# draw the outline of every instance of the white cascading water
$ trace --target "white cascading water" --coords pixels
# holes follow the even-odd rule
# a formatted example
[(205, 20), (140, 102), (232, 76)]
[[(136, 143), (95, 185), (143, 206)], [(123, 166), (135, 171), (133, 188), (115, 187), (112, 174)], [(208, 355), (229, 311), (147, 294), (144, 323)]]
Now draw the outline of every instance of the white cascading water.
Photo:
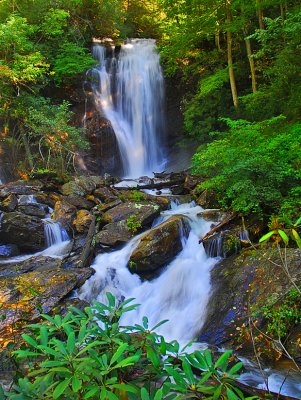
[(105, 293), (110, 292), (119, 299), (135, 297), (135, 303), (141, 304), (136, 310), (124, 315), (121, 323), (130, 324), (141, 323), (143, 315), (148, 317), (150, 327), (165, 319), (170, 321), (160, 327), (157, 332), (164, 335), (167, 340), (175, 339), (184, 344), (195, 337), (203, 324), (210, 291), (210, 270), (217, 260), (206, 256), (203, 246), (199, 244), (199, 237), (210, 229), (210, 223), (195, 216), (203, 209), (190, 203), (178, 206), (174, 205), (172, 209), (163, 213), (164, 219), (177, 214), (186, 215), (191, 226), (191, 231), (182, 251), (162, 272), (159, 277), (151, 281), (141, 281), (138, 275), (130, 273), (127, 266), (131, 253), (139, 241), (139, 236), (133, 239), (122, 249), (114, 252), (98, 255), (92, 266), (97, 272), (88, 280), (81, 289), (79, 293), (80, 298), (91, 300), (106, 301)]
[(122, 45), (118, 58), (106, 58), (106, 47), (99, 45), (93, 45), (93, 55), (99, 61), (99, 65), (91, 71), (94, 96), (96, 106), (110, 121), (117, 139), (123, 165), (124, 176), (135, 178), (145, 175), (151, 175), (155, 171), (163, 169), (163, 150), (162, 146), (164, 134), (164, 81), (160, 63), (160, 57), (156, 50), (155, 41), (151, 39), (135, 39), (126, 44)]

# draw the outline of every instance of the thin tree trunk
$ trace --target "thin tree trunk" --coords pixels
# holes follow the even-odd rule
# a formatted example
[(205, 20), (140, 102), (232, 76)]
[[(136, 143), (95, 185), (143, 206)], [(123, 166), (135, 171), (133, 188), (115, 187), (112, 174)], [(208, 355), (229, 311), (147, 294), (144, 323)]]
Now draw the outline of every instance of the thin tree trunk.
[(215, 44), (219, 52), (220, 50), (221, 52), (220, 39), (220, 31), (216, 31), (215, 36)]
[(32, 170), (34, 167), (33, 158), (28, 141), (26, 136), (22, 130), (21, 132), (22, 140), (25, 150), (26, 157), (30, 167)]
[(238, 106), (238, 97), (236, 84), (235, 75), (233, 67), (232, 46), (232, 34), (229, 29), (229, 26), (232, 20), (232, 18), (230, 6), (230, 0), (226, 0), (225, 4), (226, 8), (227, 33), (227, 52), (228, 66), (230, 82), (232, 97), (234, 106), (237, 110)]
[[(247, 39), (246, 37), (245, 41), (247, 54), (250, 66), (251, 75), (252, 85), (252, 90), (254, 94), (257, 90), (256, 78), (255, 69), (255, 64), (254, 60), (252, 56), (252, 52), (250, 39)], [(246, 32), (245, 33), (246, 35)]]
[(262, 31), (263, 30), (265, 29), (264, 24), (264, 16), (263, 11), (260, 5), (261, 1), (262, 0), (256, 0), (257, 7), (257, 11), (259, 23), (259, 27)]

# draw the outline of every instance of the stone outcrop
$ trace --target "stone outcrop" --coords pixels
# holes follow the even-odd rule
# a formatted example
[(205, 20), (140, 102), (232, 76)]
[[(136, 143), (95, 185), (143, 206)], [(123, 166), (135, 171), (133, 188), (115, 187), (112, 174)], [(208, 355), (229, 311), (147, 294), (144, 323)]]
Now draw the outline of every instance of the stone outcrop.
[(155, 270), (168, 264), (183, 248), (182, 242), (183, 236), (188, 238), (189, 231), (190, 229), (188, 224), (183, 216), (174, 216), (149, 231), (142, 236), (138, 245), (131, 255), (129, 263), (129, 267), (132, 272), (139, 273), (143, 273), (155, 271)]
[(154, 219), (159, 216), (160, 212), (160, 207), (156, 204), (144, 202), (136, 202), (138, 203), (131, 202), (127, 202), (114, 207), (107, 211), (103, 215), (103, 221), (107, 223), (118, 222), (124, 220), (126, 220), (133, 215), (135, 215), (135, 221), (141, 224), (142, 227), (146, 226), (151, 224)]
[[(273, 307), (277, 305), (278, 301), (283, 301), (283, 297), (294, 287), (285, 270), (277, 249), (270, 249), (266, 250), (259, 250), (245, 251), (238, 256), (233, 256), (221, 262), (213, 268), (211, 275), (212, 285), (212, 293), (207, 308), (207, 316), (199, 339), (218, 346), (228, 346), (240, 350), (245, 355), (254, 355), (253, 345), (248, 332), (250, 321), (254, 324), (254, 336), (258, 336), (258, 330), (264, 330), (266, 323), (262, 313), (262, 308), (269, 305)], [(295, 283), (300, 287), (301, 281), (301, 250), (295, 249), (287, 249), (286, 260), (290, 274)], [(256, 343), (268, 353), (277, 350), (274, 343), (262, 338), (263, 344), (256, 338)], [(301, 347), (295, 346), (294, 358), (301, 358)], [(299, 328), (295, 329), (296, 339), (301, 329), (300, 323)]]
[(4, 213), (2, 218), (0, 236), (0, 242), (8, 244), (13, 244), (17, 245), (20, 249), (26, 252), (31, 252), (38, 251), (44, 248), (46, 244), (44, 236), (44, 224), (41, 219), (36, 217), (23, 214), (19, 212), (13, 212), (9, 213)]
[(129, 229), (125, 220), (123, 220), (118, 222), (114, 223), (107, 224), (95, 237), (95, 241), (96, 245), (115, 246), (128, 242), (133, 236)]

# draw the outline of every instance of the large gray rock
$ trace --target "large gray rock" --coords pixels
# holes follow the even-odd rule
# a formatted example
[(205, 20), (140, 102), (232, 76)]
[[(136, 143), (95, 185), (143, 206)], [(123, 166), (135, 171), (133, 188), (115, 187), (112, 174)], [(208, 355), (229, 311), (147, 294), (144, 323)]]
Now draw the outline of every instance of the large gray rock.
[(0, 277), (0, 332), (1, 338), (9, 338), (10, 332), (10, 327), (18, 325), (20, 329), (26, 322), (31, 321), (39, 317), (41, 313), (47, 313), (73, 290), (81, 286), (94, 272), (92, 268), (79, 269), (63, 269), (59, 268), (60, 260), (51, 260), (45, 259), (40, 261), (40, 267), (34, 271), (16, 275), (12, 275)]
[(8, 212), (11, 212), (15, 210), (18, 204), (18, 199), (16, 195), (15, 194), (11, 194), (1, 202), (0, 205), (1, 210)]
[(107, 224), (95, 237), (95, 244), (98, 244), (108, 246), (114, 246), (122, 244), (128, 242), (132, 238), (132, 234), (128, 228), (126, 221), (123, 220), (118, 222), (114, 223)]
[(35, 203), (30, 204), (27, 204), (19, 205), (17, 210), (27, 215), (34, 216), (40, 218), (45, 218), (49, 210), (48, 211), (48, 206), (46, 205)]
[(65, 229), (70, 230), (72, 226), (73, 220), (75, 219), (77, 210), (75, 206), (71, 204), (64, 198), (62, 198), (62, 199), (56, 202), (55, 205), (54, 209), (53, 216), (54, 221), (59, 222)]
[(129, 263), (129, 267), (132, 272), (140, 273), (151, 272), (168, 264), (182, 249), (182, 235), (188, 238), (190, 228), (184, 216), (174, 216), (149, 231), (142, 236), (138, 245), (131, 255)]
[[(242, 353), (248, 355), (253, 355), (253, 345), (251, 340), (247, 340), (250, 320), (255, 323), (253, 335), (257, 337), (260, 333), (257, 329), (265, 331), (266, 322), (262, 314), (262, 308), (270, 304), (276, 311), (278, 305), (293, 286), (285, 271), (277, 249), (269, 249), (267, 250), (258, 250), (246, 251), (237, 256), (233, 256), (223, 261), (214, 267), (211, 274), (212, 286), (212, 293), (207, 308), (207, 315), (199, 340), (220, 346), (226, 345), (230, 347), (241, 349)], [(301, 251), (297, 249), (287, 249), (286, 260), (292, 280), (300, 287), (301, 282)], [(256, 339), (256, 345), (272, 353), (273, 343), (268, 344), (261, 335), (263, 343)], [(299, 354), (294, 354), (295, 357), (301, 357), (301, 352), (299, 346)], [(299, 323), (298, 333), (300, 338), (301, 327)]]
[(39, 218), (27, 215), (17, 212), (12, 212), (10, 213), (4, 213), (1, 224), (0, 237), (0, 242), (7, 244), (14, 244), (18, 246), (21, 250), (33, 252), (43, 249), (46, 245), (44, 235), (44, 224)]
[(103, 177), (93, 176), (89, 177), (91, 176), (86, 177), (82, 176), (82, 177), (75, 178), (74, 180), (68, 182), (61, 187), (61, 192), (66, 196), (84, 196), (90, 194), (98, 187), (105, 184), (105, 181)]
[(135, 203), (133, 202), (126, 202), (115, 207), (105, 212), (102, 217), (103, 221), (107, 223), (118, 222), (124, 220), (126, 220), (133, 215), (135, 215), (135, 221), (141, 224), (142, 227), (146, 226), (151, 224), (154, 219), (159, 216), (160, 212), (160, 207), (156, 204), (144, 202)]

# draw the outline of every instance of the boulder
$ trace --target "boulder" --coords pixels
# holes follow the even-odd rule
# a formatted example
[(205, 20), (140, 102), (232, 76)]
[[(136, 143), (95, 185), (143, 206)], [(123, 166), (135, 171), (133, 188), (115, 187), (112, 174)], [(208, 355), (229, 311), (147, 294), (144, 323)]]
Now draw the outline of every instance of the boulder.
[(96, 209), (101, 212), (104, 213), (109, 210), (123, 203), (122, 202), (120, 199), (118, 199), (116, 200), (106, 204), (104, 203), (99, 204)]
[(22, 204), (18, 206), (18, 211), (23, 213), (24, 214), (37, 217), (40, 218), (45, 218), (49, 211), (48, 206), (46, 205), (35, 203), (31, 203), (33, 204)]
[(241, 249), (241, 241), (238, 234), (240, 232), (235, 233), (234, 229), (230, 231), (223, 231), (219, 233), (216, 233), (204, 240), (203, 239), (203, 244), (206, 252), (208, 256), (213, 257), (221, 257), (226, 258), (231, 256), (235, 254), (238, 254)]
[(31, 216), (27, 215), (17, 212), (13, 212), (9, 213), (4, 213), (1, 224), (0, 237), (0, 241), (6, 244), (14, 244), (18, 246), (21, 250), (26, 251), (32, 252), (42, 250), (46, 246), (44, 234), (44, 224), (42, 220), (36, 217)]
[[(243, 354), (249, 356), (254, 355), (252, 342), (248, 330), (250, 317), (256, 327), (253, 332), (254, 337), (256, 336), (255, 345), (261, 348), (258, 354), (266, 350), (266, 355), (272, 352), (275, 356), (274, 344), (259, 335), (260, 329), (264, 331), (266, 322), (262, 314), (262, 308), (269, 304), (273, 307), (277, 305), (278, 301), (283, 301), (283, 296), (288, 293), (293, 286), (285, 271), (277, 249), (260, 250), (245, 251), (237, 256), (233, 256), (217, 264), (211, 272), (212, 292), (207, 308), (207, 314), (199, 340), (219, 346), (227, 346), (238, 349)], [(301, 271), (300, 266), (301, 250), (295, 249), (286, 249), (286, 260), (290, 274), (295, 283), (300, 287), (301, 281)], [(299, 358), (301, 355), (301, 350), (299, 346)]]
[(192, 175), (187, 175), (185, 178), (184, 185), (184, 189), (188, 190), (189, 192), (193, 190), (200, 182), (200, 178), (196, 176)]
[(82, 176), (77, 178), (62, 185), (61, 190), (62, 194), (66, 196), (84, 196), (92, 193), (95, 189), (101, 185), (105, 184), (105, 182), (104, 178), (95, 176), (90, 177), (90, 176), (84, 177), (86, 176)]
[(75, 206), (71, 204), (64, 198), (62, 198), (62, 199), (56, 202), (55, 205), (53, 214), (53, 218), (55, 222), (60, 222), (61, 225), (66, 229), (70, 230), (70, 228), (75, 217), (77, 211)]
[(123, 220), (127, 220), (131, 216), (135, 215), (135, 221), (141, 224), (142, 227), (150, 225), (156, 217), (158, 217), (160, 213), (160, 207), (156, 204), (144, 202), (135, 203), (131, 202), (127, 202), (110, 209), (103, 214), (103, 221), (107, 223), (118, 222)]
[(10, 195), (10, 194), (21, 195), (33, 195), (39, 192), (43, 189), (43, 183), (39, 181), (31, 181), (19, 180), (21, 181), (12, 182), (1, 186), (0, 194), (0, 198), (4, 198)]
[(83, 233), (88, 231), (90, 225), (93, 218), (92, 214), (89, 211), (85, 210), (79, 210), (76, 215), (76, 217), (73, 221), (73, 225), (78, 233)]
[(57, 258), (47, 257), (41, 255), (35, 256), (28, 258), (24, 260), (15, 260), (4, 264), (0, 264), (0, 277), (8, 276), (13, 275), (18, 275), (29, 272), (37, 270), (47, 266), (47, 268), (58, 268), (61, 264), (61, 259)]
[(133, 236), (129, 229), (125, 220), (123, 220), (118, 222), (105, 225), (103, 229), (95, 236), (95, 244), (98, 245), (98, 244), (108, 246), (116, 246), (128, 242)]
[(95, 204), (94, 202), (82, 197), (78, 196), (67, 196), (65, 200), (70, 204), (77, 208), (78, 209), (82, 209), (89, 210), (95, 206)]
[[(0, 277), (0, 332), (1, 338), (9, 337), (10, 333), (10, 327), (18, 325), (19, 328), (27, 322), (35, 319), (39, 317), (41, 313), (47, 313), (73, 290), (81, 286), (94, 272), (92, 268), (78, 269), (60, 269), (58, 266), (61, 260), (56, 259), (57, 267), (48, 266), (46, 261), (39, 269), (19, 275), (13, 275)], [(54, 263), (52, 258), (51, 263)]]
[(112, 189), (110, 189), (104, 186), (105, 187), (100, 187), (95, 190), (94, 191), (94, 196), (95, 196), (103, 202), (105, 203), (109, 203), (118, 199), (118, 198)]
[(11, 212), (15, 210), (18, 204), (18, 199), (16, 195), (15, 194), (11, 194), (3, 200), (0, 204), (1, 211), (2, 210), (6, 212)]
[(216, 198), (214, 194), (210, 191), (206, 189), (200, 195), (196, 201), (196, 203), (200, 206), (204, 208), (214, 208), (217, 206), (218, 206)]
[(211, 222), (209, 221), (215, 222), (217, 223), (222, 221), (226, 216), (226, 213), (221, 211), (220, 209), (207, 209), (209, 210), (205, 210), (199, 213), (198, 214), (197, 216), (204, 219), (205, 220)]
[(132, 272), (139, 273), (151, 272), (168, 264), (182, 249), (182, 234), (187, 238), (190, 230), (190, 228), (184, 216), (174, 216), (149, 231), (142, 236), (138, 245), (131, 255), (129, 263), (129, 267)]

